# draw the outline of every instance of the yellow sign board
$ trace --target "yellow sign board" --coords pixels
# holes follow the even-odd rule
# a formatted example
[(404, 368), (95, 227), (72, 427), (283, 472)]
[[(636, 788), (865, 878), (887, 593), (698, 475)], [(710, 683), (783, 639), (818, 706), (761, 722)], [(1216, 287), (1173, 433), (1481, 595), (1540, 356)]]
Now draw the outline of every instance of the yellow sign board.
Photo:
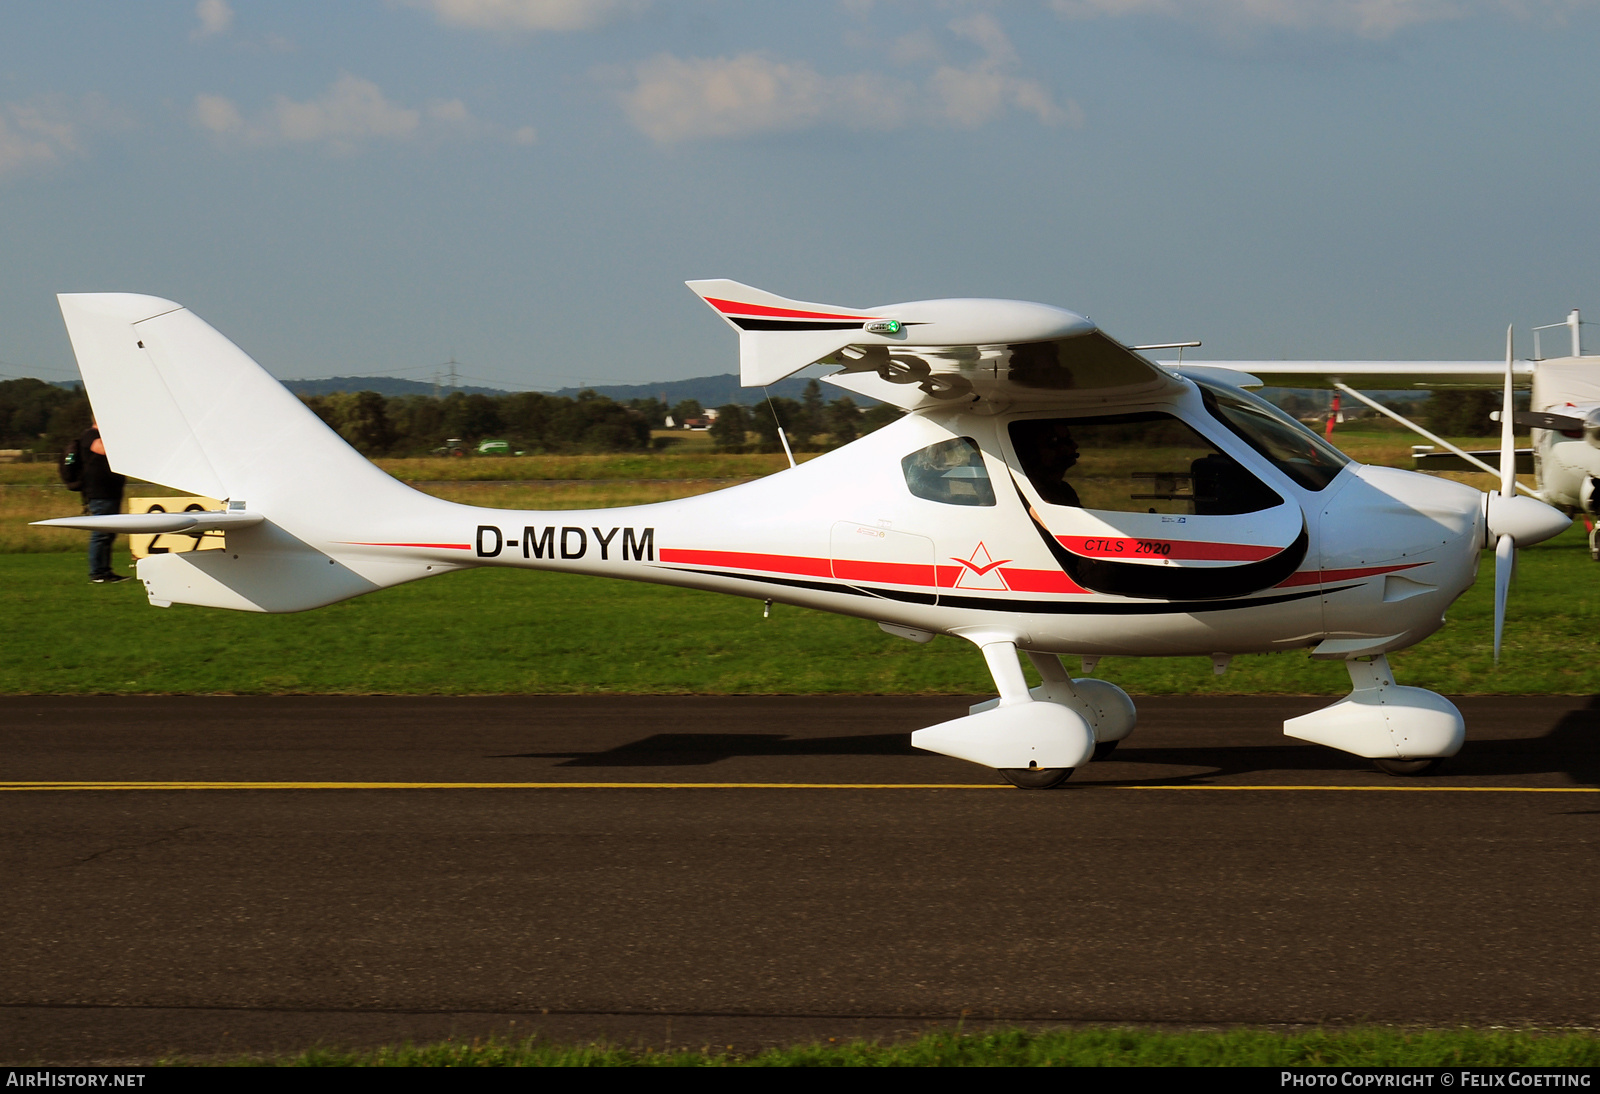
[[(128, 536), (132, 557), (136, 560), (153, 554), (170, 553), (184, 553), (197, 550), (224, 549), (225, 537), (221, 531), (210, 531), (197, 536), (185, 533), (133, 534)], [(222, 502), (212, 498), (188, 496), (184, 497), (128, 498), (128, 512), (135, 513), (214, 511), (223, 508)]]

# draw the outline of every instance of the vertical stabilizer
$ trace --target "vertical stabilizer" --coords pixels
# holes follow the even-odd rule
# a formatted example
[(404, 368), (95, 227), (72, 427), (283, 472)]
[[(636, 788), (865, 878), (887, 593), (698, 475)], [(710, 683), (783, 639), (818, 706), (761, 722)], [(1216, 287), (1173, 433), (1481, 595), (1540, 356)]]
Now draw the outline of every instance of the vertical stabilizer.
[(246, 500), (252, 509), (271, 510), (278, 524), (297, 525), (296, 517), (336, 505), (352, 518), (386, 501), (414, 493), (371, 464), (239, 348), (182, 306), (159, 298), (129, 294), (63, 294), (58, 300), (113, 467), (122, 473), (203, 496)]

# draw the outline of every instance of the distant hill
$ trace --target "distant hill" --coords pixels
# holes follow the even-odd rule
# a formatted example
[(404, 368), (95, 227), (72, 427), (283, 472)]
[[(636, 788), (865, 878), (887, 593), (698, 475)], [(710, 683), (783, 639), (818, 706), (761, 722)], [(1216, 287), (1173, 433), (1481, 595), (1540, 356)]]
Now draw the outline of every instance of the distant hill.
[[(320, 379), (282, 380), (283, 385), (294, 394), (303, 396), (324, 395), (340, 392), (372, 391), (385, 396), (422, 395), (433, 395), (437, 392), (433, 383), (388, 377), (364, 376), (360, 377), (335, 377)], [(457, 390), (467, 394), (481, 394), (491, 396), (502, 396), (509, 393), (503, 389), (462, 386), (458, 388), (440, 388), (437, 393), (444, 394)]]

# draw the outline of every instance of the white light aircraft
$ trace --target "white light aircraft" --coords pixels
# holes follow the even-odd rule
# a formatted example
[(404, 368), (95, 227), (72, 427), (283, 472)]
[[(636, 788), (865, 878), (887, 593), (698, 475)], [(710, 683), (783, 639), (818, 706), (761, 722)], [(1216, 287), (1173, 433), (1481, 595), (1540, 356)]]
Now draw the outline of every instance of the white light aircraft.
[[(913, 733), (915, 746), (990, 767), (1020, 787), (1052, 787), (1134, 730), (1135, 706), (1115, 684), (1068, 674), (1061, 657), (1207, 655), (1220, 671), (1234, 654), (1296, 650), (1347, 664), (1353, 691), (1329, 707), (1285, 722), (1286, 734), (1369, 758), (1390, 774), (1420, 774), (1462, 747), (1465, 723), (1445, 697), (1395, 683), (1384, 656), (1438, 630), (1446, 608), (1473, 583), (1482, 549), (1497, 547), (1496, 651), (1514, 550), (1564, 530), (1568, 517), (1511, 489), (1509, 468), (1496, 494), (1412, 472), (1359, 465), (1244, 388), (1253, 377), (1215, 365), (1168, 369), (1106, 335), (1085, 317), (1047, 305), (999, 300), (934, 300), (852, 309), (794, 301), (721, 279), (689, 285), (738, 332), (744, 385), (765, 385), (819, 361), (837, 366), (832, 383), (907, 409), (906, 417), (845, 447), (753, 483), (682, 500), (618, 509), (519, 512), (454, 504), (409, 489), (360, 456), (238, 348), (179, 304), (137, 294), (62, 295), (60, 304), (110, 459), (118, 472), (227, 502), (219, 512), (63, 518), (39, 524), (127, 532), (225, 532), (225, 550), (151, 555), (137, 564), (150, 600), (275, 613), (303, 610), (472, 565), (548, 569), (706, 589), (861, 617), (914, 642), (953, 634), (980, 647), (1000, 694), (962, 717)], [(1043, 682), (1029, 689), (1017, 653), (1026, 653)]]

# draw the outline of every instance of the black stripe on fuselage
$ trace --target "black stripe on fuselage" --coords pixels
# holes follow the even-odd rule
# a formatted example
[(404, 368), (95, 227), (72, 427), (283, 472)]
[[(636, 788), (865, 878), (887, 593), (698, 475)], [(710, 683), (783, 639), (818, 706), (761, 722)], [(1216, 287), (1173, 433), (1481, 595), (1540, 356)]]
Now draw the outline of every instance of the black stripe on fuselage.
[(730, 321), (744, 330), (769, 331), (863, 330), (863, 322), (836, 322), (756, 318), (727, 316)]
[(956, 596), (945, 592), (935, 594), (883, 588), (781, 578), (705, 569), (664, 567), (681, 572), (845, 595), (878, 597), (899, 602), (925, 604), (976, 610), (993, 610), (1021, 613), (1083, 615), (1126, 615), (1193, 614), (1266, 606), (1335, 593), (1358, 587), (1360, 582), (1329, 588), (1316, 588), (1288, 593), (1228, 601), (1139, 602), (1115, 603), (1093, 602), (1031, 601), (1000, 598)]

